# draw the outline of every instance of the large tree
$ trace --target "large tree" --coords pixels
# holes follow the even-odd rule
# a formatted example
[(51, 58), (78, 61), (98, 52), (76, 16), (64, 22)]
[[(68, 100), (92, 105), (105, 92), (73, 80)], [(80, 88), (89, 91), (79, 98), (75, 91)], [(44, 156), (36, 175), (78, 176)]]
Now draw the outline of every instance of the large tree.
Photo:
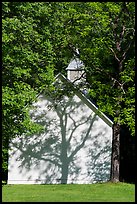
[[(39, 131), (40, 127), (30, 121), (29, 115), (28, 113), (29, 105), (32, 101), (36, 99), (36, 95), (41, 91), (47, 89), (50, 91), (52, 88), (52, 83), (54, 79), (54, 70), (56, 65), (55, 60), (56, 55), (53, 48), (54, 43), (53, 38), (55, 35), (53, 35), (55, 27), (57, 24), (58, 20), (53, 19), (52, 13), (53, 13), (50, 3), (38, 2), (40, 3), (20, 2), (2, 2), (2, 53), (3, 51), (2, 60), (2, 130), (3, 169), (4, 172), (7, 167), (7, 153), (9, 140), (17, 135), (21, 135), (23, 133), (29, 134), (35, 131)], [(60, 31), (56, 32), (56, 43), (58, 44), (61, 37), (57, 34)]]
[(134, 80), (135, 72), (135, 2), (104, 2), (102, 3), (98, 2), (84, 3), (84, 4), (80, 3), (74, 3), (68, 8), (67, 25), (65, 29), (70, 30), (68, 31), (70, 46), (70, 48), (74, 53), (77, 47), (79, 51), (78, 57), (85, 63), (85, 71), (87, 74), (87, 79), (90, 96), (97, 104), (101, 110), (109, 115), (114, 120), (113, 131), (113, 140), (112, 169), (111, 180), (115, 182), (119, 181), (120, 150), (120, 131), (123, 124), (128, 127), (133, 136), (135, 133), (135, 84)]
[(119, 181), (119, 149), (120, 128), (122, 124), (126, 124), (134, 136), (135, 122), (134, 124), (135, 104), (134, 97), (135, 93), (134, 80), (134, 68), (135, 64), (134, 60), (135, 54), (134, 42), (135, 26), (135, 6), (134, 2), (67, 2), (40, 2), (36, 3), (24, 2), (3, 2), (2, 7), (2, 36), (3, 34), (2, 45), (3, 56), (2, 63), (3, 68), (2, 75), (3, 80), (2, 82), (3, 94), (2, 92), (3, 117), (2, 121), (3, 125), (3, 145), (8, 144), (7, 140), (19, 134), (26, 133), (31, 133), (35, 131), (40, 131), (39, 127), (34, 126), (30, 121), (26, 105), (36, 98), (37, 93), (45, 89), (50, 89), (52, 83), (54, 79), (54, 74), (61, 72), (65, 74), (65, 67), (75, 52), (77, 47), (80, 53), (78, 57), (84, 62), (88, 85), (89, 93), (92, 99), (96, 102), (100, 109), (106, 113), (114, 119), (113, 136), (112, 175), (111, 177), (112, 181)]

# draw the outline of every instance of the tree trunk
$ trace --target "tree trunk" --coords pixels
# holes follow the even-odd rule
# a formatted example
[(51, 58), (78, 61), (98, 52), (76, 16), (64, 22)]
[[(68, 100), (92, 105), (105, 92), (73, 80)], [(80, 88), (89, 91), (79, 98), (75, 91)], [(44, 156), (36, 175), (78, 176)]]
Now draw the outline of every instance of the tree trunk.
[(67, 146), (65, 140), (63, 144), (62, 142), (62, 147), (61, 158), (62, 166), (62, 170), (61, 175), (62, 173), (61, 178), (61, 184), (67, 184), (68, 174), (68, 166), (69, 166), (67, 154)]
[(68, 163), (66, 162), (65, 161), (62, 165), (62, 173), (61, 180), (61, 184), (67, 184), (68, 174)]
[(113, 132), (112, 147), (112, 154), (111, 169), (111, 176), (110, 180), (113, 182), (119, 182), (119, 175), (120, 159), (120, 124), (117, 123), (113, 125)]

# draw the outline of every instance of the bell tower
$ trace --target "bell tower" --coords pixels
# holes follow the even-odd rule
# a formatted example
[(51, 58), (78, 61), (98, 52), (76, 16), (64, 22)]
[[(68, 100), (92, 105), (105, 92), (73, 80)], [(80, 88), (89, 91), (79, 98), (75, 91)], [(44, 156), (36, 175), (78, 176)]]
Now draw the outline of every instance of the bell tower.
[(71, 60), (67, 68), (66, 67), (67, 73), (67, 78), (72, 82), (76, 84), (81, 83), (79, 82), (84, 82), (85, 80), (84, 75), (85, 77), (84, 65), (82, 61), (78, 58), (77, 58), (75, 55), (73, 59), (71, 59)]

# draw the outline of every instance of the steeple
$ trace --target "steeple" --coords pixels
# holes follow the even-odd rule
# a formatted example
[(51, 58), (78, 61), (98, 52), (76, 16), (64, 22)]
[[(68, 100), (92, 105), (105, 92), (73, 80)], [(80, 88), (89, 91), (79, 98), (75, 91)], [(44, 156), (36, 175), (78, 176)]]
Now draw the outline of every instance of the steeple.
[[(80, 81), (81, 83), (84, 79), (84, 65), (82, 61), (77, 57), (76, 56), (75, 54), (74, 56), (71, 60), (67, 68), (66, 67), (67, 73), (67, 77), (71, 82), (75, 82), (77, 85)], [(79, 55), (78, 49), (76, 49), (76, 51)]]

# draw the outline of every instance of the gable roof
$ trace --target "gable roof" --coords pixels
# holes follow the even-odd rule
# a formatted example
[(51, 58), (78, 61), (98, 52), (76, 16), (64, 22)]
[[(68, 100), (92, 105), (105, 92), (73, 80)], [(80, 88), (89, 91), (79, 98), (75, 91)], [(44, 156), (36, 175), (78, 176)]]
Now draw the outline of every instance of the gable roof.
[(63, 82), (69, 84), (72, 89), (79, 98), (83, 101), (84, 101), (85, 104), (93, 111), (106, 123), (111, 127), (112, 127), (113, 123), (110, 119), (95, 106), (88, 98), (87, 99), (83, 93), (82, 95), (82, 92), (77, 89), (72, 82), (65, 77), (65, 76), (60, 73), (55, 77), (55, 79), (59, 79)]

